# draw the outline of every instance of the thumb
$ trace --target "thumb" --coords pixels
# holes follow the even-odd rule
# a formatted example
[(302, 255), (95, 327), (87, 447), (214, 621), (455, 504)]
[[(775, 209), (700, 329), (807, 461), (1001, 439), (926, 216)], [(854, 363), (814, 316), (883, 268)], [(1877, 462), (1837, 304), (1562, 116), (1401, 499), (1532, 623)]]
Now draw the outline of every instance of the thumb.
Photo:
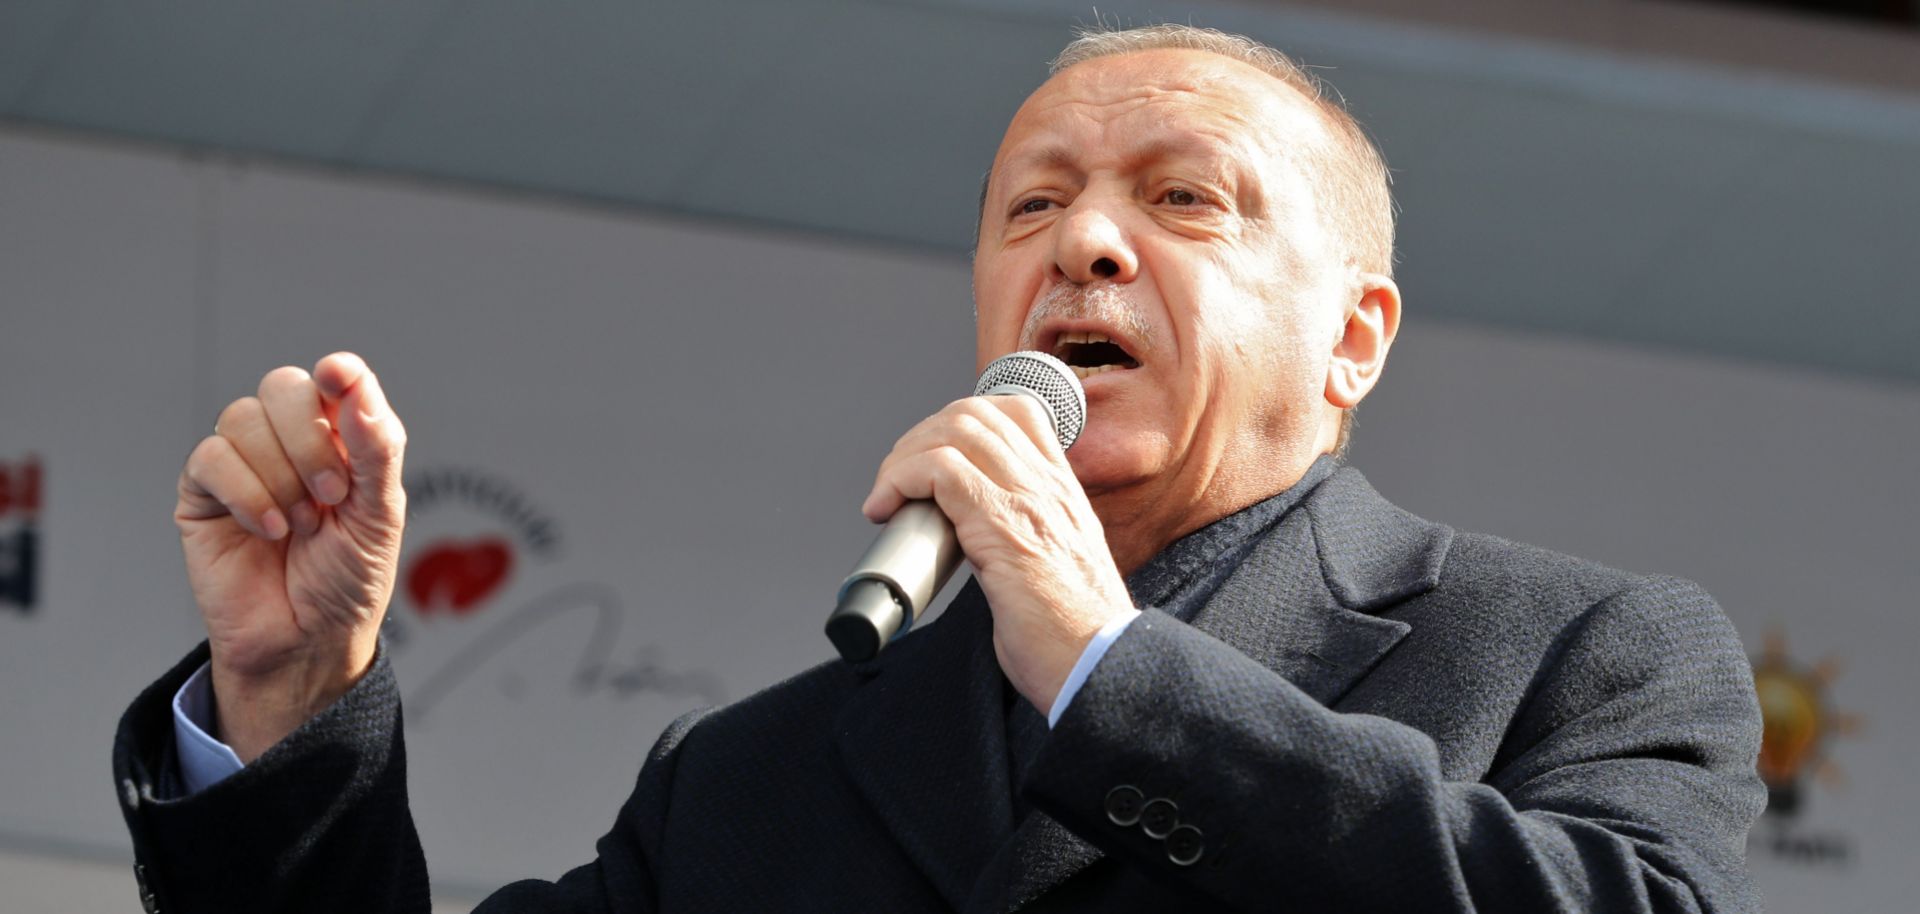
[(350, 475), (349, 503), (371, 520), (395, 521), (404, 513), (404, 492), (402, 486), (402, 466), (407, 437), (403, 424), (388, 402), (377, 376), (358, 355), (343, 352), (327, 356), (317, 365), (313, 374), (321, 393), (334, 407), (335, 427), (345, 451)]

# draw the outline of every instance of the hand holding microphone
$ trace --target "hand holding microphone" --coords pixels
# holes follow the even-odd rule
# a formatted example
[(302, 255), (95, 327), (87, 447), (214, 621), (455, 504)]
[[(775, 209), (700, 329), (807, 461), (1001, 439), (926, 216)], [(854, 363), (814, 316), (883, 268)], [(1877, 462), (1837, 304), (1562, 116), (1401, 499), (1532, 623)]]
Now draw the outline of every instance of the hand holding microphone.
[(964, 553), (993, 609), (995, 653), (1010, 680), (1039, 710), (1046, 711), (1088, 640), (1113, 615), (1131, 607), (1124, 582), (1110, 554), (1100, 522), (1065, 457), (1065, 448), (1077, 438), (1086, 413), (1084, 395), (1070, 369), (1044, 353), (1026, 352), (1003, 357), (987, 367), (973, 397), (957, 401), (904, 434), (884, 462), (862, 510), (873, 521), (893, 519), (842, 588), (840, 605), (828, 622), (829, 636), (849, 660), (866, 659), (919, 617)]

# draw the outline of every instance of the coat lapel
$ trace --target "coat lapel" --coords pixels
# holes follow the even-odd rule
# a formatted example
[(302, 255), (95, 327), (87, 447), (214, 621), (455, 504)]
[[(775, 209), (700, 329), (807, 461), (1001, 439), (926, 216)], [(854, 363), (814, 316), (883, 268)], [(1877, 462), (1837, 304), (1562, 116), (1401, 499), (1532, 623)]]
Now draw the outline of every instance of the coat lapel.
[(995, 860), (996, 868), (1004, 865), (1006, 890), (998, 909), (1002, 914), (1020, 910), (1103, 857), (1102, 852), (1041, 811), (1034, 809), (1020, 825), (1013, 840), (1002, 853), (1004, 860)]
[(1248, 559), (1199, 612), (1191, 623), (1268, 667), (1322, 704), (1332, 707), (1411, 630), (1407, 623), (1379, 615), (1380, 611), (1435, 587), (1454, 533), (1450, 528), (1423, 520), (1385, 501), (1355, 469), (1343, 468), (1332, 475), (1265, 537)]
[[(1324, 705), (1332, 706), (1410, 632), (1409, 624), (1373, 614), (1434, 587), (1454, 532), (1401, 510), (1377, 494), (1356, 469), (1342, 468), (1326, 479), (1264, 535), (1239, 568), (1197, 612), (1191, 624), (1269, 668)], [(1003, 912), (1017, 911), (1103, 857), (1102, 852), (1038, 810), (1022, 823), (1006, 859), (994, 861), (1009, 871)]]
[(890, 646), (855, 672), (865, 680), (847, 701), (836, 719), (837, 746), (850, 780), (909, 857), (955, 909), (965, 904), (977, 877), (1013, 830), (1000, 672), (991, 645), (991, 616), (977, 583), (969, 581), (934, 625)]
[(1323, 705), (1331, 705), (1408, 632), (1408, 625), (1344, 608), (1327, 583), (1316, 555), (1313, 525), (1306, 512), (1294, 512), (1282, 520), (1242, 567), (1196, 615), (1192, 624), (1275, 672)]

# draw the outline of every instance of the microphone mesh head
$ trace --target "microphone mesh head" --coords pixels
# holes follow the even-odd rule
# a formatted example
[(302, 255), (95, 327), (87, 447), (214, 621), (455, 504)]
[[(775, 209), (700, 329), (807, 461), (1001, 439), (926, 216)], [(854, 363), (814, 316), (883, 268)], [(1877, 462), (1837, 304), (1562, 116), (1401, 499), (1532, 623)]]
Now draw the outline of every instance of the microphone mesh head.
[(1083, 387), (1070, 367), (1051, 355), (1036, 351), (1020, 351), (998, 358), (983, 369), (973, 395), (1021, 392), (1034, 396), (1046, 405), (1053, 418), (1055, 430), (1063, 450), (1070, 447), (1082, 431), (1086, 420), (1086, 402)]

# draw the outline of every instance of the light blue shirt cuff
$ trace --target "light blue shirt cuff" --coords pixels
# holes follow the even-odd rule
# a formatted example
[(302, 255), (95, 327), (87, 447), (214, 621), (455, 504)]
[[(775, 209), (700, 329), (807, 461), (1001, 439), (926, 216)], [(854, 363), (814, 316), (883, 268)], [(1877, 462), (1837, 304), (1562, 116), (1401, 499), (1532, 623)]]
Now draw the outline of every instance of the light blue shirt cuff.
[(1111, 621), (1095, 634), (1069, 674), (1058, 695), (1048, 715), (1048, 727), (1052, 728), (1099, 661), (1124, 631), (1141, 613), (1136, 609), (1129, 609), (1126, 613)]
[(209, 735), (214, 718), (213, 700), (210, 682), (210, 664), (204, 664), (183, 685), (173, 698), (175, 741), (182, 779), (189, 795), (200, 792), (242, 769), (244, 765), (232, 749)]

